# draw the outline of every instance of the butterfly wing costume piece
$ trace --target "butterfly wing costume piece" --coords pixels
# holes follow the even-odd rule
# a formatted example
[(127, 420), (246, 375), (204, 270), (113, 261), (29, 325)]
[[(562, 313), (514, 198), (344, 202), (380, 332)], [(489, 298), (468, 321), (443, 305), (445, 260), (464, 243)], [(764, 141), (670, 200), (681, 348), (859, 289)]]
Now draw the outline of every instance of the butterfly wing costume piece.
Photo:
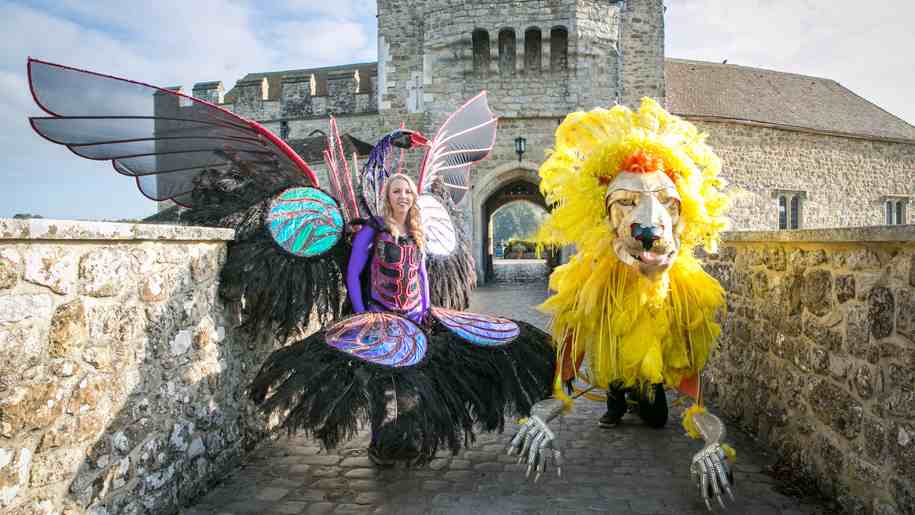
[(134, 178), (142, 194), (156, 201), (171, 200), (185, 209), (181, 218), (189, 223), (236, 228), (236, 241), (230, 246), (221, 281), (222, 295), (235, 299), (244, 298), (244, 324), (253, 331), (271, 329), (282, 339), (293, 333), (314, 312), (327, 321), (341, 315), (345, 297), (339, 289), (346, 252), (340, 242), (344, 226), (339, 203), (318, 188), (317, 178), (309, 167), (288, 145), (262, 126), (212, 104), (168, 89), (32, 59), (27, 68), (34, 101), (50, 116), (30, 118), (33, 128), (48, 140), (68, 147), (74, 154), (91, 160), (110, 160), (118, 173)]
[[(350, 437), (367, 421), (373, 429), (373, 448), (391, 456), (413, 451), (420, 462), (431, 457), (442, 444), (455, 451), (473, 438), (475, 429), (501, 430), (505, 414), (526, 414), (534, 403), (548, 395), (555, 361), (547, 334), (522, 322), (455, 311), (468, 307), (470, 285), (475, 281), (467, 243), (451, 219), (455, 205), (469, 186), (469, 167), (490, 153), (497, 123), (481, 93), (450, 117), (430, 143), (417, 132), (401, 129), (383, 137), (361, 169), (346, 157), (335, 119), (331, 121), (325, 158), (330, 186), (323, 190), (310, 167), (282, 140), (261, 125), (204, 101), (150, 85), (32, 59), (28, 62), (30, 84), (35, 101), (49, 116), (31, 118), (32, 127), (41, 135), (87, 159), (111, 161), (117, 173), (134, 178), (142, 194), (157, 201), (170, 200), (182, 208), (182, 221), (236, 229), (221, 275), (221, 295), (242, 302), (242, 327), (252, 334), (270, 330), (281, 342), (301, 332), (316, 315), (327, 327), (270, 355), (251, 386), (251, 396), (266, 411), (281, 411), (286, 429), (306, 431), (330, 448)], [(429, 256), (429, 271), (423, 279), (425, 308), (432, 302), (443, 306), (417, 317), (418, 324), (395, 310), (370, 310), (348, 316), (345, 271), (353, 256), (348, 235), (351, 228), (378, 219), (384, 179), (403, 166), (404, 150), (428, 146), (419, 179), (421, 217), (428, 243), (419, 257)], [(361, 196), (353, 184), (358, 174)], [(363, 292), (349, 291), (351, 301)]]

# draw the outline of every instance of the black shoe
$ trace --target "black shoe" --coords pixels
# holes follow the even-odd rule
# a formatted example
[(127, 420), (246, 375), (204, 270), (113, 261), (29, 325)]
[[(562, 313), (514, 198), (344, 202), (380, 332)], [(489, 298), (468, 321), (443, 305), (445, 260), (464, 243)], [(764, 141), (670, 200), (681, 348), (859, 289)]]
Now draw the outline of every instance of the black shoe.
[(388, 468), (392, 467), (396, 464), (396, 460), (388, 458), (381, 457), (378, 453), (375, 448), (369, 448), (367, 453), (368, 457), (372, 463), (376, 466), (380, 468)]
[(622, 417), (607, 412), (600, 418), (598, 423), (599, 427), (604, 428), (612, 428), (618, 426), (620, 422)]

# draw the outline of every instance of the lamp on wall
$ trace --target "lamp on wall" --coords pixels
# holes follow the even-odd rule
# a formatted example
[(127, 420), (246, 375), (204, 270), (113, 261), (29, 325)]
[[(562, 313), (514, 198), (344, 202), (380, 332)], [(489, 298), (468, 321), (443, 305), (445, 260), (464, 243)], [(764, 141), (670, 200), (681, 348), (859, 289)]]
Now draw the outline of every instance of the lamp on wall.
[(515, 146), (515, 150), (518, 156), (519, 164), (522, 159), (522, 157), (526, 150), (526, 139), (520, 136), (515, 138), (514, 142)]

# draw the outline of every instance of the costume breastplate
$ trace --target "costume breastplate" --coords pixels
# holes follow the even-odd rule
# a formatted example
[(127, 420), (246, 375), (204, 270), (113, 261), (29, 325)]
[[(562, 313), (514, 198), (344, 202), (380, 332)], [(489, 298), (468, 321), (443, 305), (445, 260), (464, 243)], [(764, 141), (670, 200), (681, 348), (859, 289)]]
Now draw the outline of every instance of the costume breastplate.
[(376, 236), (371, 264), (371, 298), (386, 308), (392, 311), (405, 313), (415, 309), (420, 304), (421, 296), (419, 273), (422, 256), (418, 248), (410, 237), (395, 238), (389, 232), (383, 231)]

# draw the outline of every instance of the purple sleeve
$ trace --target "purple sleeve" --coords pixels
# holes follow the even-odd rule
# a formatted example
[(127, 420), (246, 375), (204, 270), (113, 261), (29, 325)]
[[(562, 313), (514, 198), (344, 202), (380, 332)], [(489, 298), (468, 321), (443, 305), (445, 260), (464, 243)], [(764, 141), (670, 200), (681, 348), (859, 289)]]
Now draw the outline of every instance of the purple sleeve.
[(420, 265), (419, 276), (420, 274), (421, 286), (421, 307), (423, 314), (431, 307), (427, 269), (425, 256), (424, 254)]
[(355, 313), (361, 313), (366, 311), (362, 296), (362, 289), (360, 276), (369, 259), (370, 251), (373, 244), (376, 231), (368, 225), (364, 225), (357, 233), (353, 239), (351, 252), (347, 268), (346, 281), (347, 291)]

